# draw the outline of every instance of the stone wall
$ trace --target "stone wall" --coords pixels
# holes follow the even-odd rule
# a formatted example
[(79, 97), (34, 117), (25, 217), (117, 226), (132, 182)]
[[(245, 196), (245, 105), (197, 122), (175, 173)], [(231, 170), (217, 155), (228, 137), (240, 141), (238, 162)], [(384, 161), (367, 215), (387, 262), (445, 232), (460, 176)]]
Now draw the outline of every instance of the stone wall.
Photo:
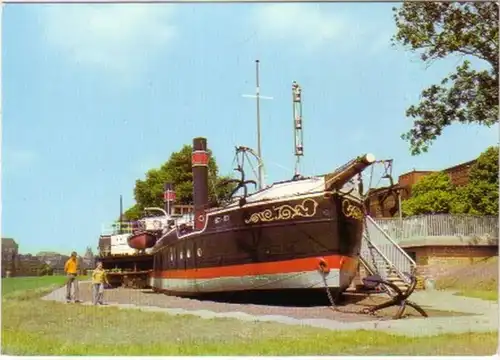
[(498, 256), (498, 246), (429, 246), (425, 247), (404, 248), (409, 253), (414, 252), (417, 265), (417, 274), (426, 278), (435, 279), (444, 275), (457, 268), (483, 261), (493, 256)]
[[(464, 246), (457, 245), (455, 246), (424, 246), (406, 247), (405, 249), (409, 254), (413, 256), (417, 264), (417, 278), (423, 283), (425, 278), (435, 280), (450, 273), (476, 263), (483, 262), (487, 259), (498, 256), (498, 248), (496, 245), (488, 246)], [(350, 287), (354, 289), (362, 284), (362, 279), (369, 274), (360, 263), (358, 272)], [(417, 286), (418, 289), (423, 286)]]

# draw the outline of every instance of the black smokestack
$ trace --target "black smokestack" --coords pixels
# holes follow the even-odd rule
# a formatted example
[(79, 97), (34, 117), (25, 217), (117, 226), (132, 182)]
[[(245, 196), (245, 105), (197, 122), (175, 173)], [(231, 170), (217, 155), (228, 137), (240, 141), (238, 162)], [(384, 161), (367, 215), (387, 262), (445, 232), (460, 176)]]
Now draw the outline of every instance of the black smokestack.
[(173, 205), (175, 201), (176, 197), (176, 195), (173, 189), (173, 184), (171, 183), (165, 183), (164, 186), (164, 204), (165, 202), (164, 208), (168, 215), (171, 215), (173, 212)]
[(206, 138), (193, 138), (192, 168), (193, 180), (193, 195), (195, 219), (195, 229), (202, 230), (205, 223), (205, 210), (208, 205), (208, 171), (209, 155), (207, 149), (207, 143)]

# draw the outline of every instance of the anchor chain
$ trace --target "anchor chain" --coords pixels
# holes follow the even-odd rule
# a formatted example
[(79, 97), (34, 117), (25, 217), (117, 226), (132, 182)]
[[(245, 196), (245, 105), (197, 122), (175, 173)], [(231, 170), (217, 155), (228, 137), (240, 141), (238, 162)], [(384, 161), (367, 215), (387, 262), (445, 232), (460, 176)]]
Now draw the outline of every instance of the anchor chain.
[(326, 264), (322, 259), (319, 264), (319, 271), (322, 277), (326, 292), (328, 298), (331, 304), (331, 307), (328, 307), (333, 311), (338, 311), (337, 305), (336, 305), (333, 297), (329, 288), (326, 278), (327, 273), (329, 272), (327, 268)]
[(347, 311), (339, 309), (336, 303), (328, 285), (326, 277), (329, 272), (327, 265), (324, 260), (320, 260), (319, 265), (319, 271), (322, 277), (323, 282), (324, 284), (326, 293), (331, 305), (331, 306), (327, 307), (334, 312), (336, 312), (348, 314), (361, 314), (376, 315), (373, 313), (367, 313), (365, 308), (358, 311)]

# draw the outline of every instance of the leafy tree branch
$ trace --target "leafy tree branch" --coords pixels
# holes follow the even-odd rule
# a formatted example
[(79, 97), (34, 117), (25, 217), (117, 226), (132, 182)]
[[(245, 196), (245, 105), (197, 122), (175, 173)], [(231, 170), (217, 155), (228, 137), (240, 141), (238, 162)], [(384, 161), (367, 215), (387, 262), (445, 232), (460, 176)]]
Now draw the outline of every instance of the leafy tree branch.
[(459, 3), (417, 2), (406, 2), (399, 8), (394, 8), (394, 17), (398, 31), (392, 39), (394, 45), (401, 45), (410, 51), (418, 53), (422, 61), (429, 64), (436, 60), (445, 58), (451, 55), (461, 55), (484, 60), (489, 68), (485, 70), (473, 70), (470, 61), (466, 59), (457, 67), (455, 72), (444, 78), (441, 82), (422, 91), (420, 103), (407, 109), (406, 116), (414, 119), (413, 128), (401, 136), (409, 142), (412, 155), (416, 155), (427, 151), (432, 142), (441, 134), (444, 128), (454, 123), (472, 123), (490, 126), (498, 122), (498, 99), (499, 95), (498, 62), (499, 45), (498, 40), (499, 21), (498, 16), (498, 5), (493, 2)]

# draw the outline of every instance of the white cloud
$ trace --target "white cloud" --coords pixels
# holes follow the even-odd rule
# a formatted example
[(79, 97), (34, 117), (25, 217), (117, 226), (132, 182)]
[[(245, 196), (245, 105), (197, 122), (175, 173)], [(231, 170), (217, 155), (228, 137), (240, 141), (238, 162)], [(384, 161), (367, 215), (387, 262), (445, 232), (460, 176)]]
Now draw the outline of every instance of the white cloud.
[(17, 174), (21, 173), (25, 171), (34, 165), (38, 157), (36, 153), (28, 150), (22, 149), (7, 148), (3, 151), (2, 156), (2, 171), (8, 174)]
[(357, 52), (373, 55), (390, 50), (390, 39), (394, 32), (393, 24), (373, 18), (368, 14), (356, 11), (336, 11), (334, 7), (327, 7), (321, 3), (282, 3), (280, 4), (267, 4), (258, 7), (252, 16), (252, 21), (258, 32), (260, 38), (264, 40), (295, 42), (300, 51), (307, 50), (332, 49), (336, 54), (340, 51)]
[(171, 5), (129, 5), (75, 5), (49, 6), (44, 9), (42, 19), (46, 41), (70, 59), (78, 63), (123, 72), (145, 65), (149, 58), (165, 48), (177, 32), (171, 21), (173, 9)]
[(327, 13), (321, 10), (320, 4), (305, 4), (290, 3), (286, 4), (274, 4), (259, 6), (254, 14), (253, 20), (259, 32), (261, 37), (273, 40), (286, 41), (298, 41), (301, 49), (305, 48), (314, 49), (319, 47), (328, 41), (337, 40), (341, 39), (346, 35), (347, 23), (345, 18), (339, 14)]

